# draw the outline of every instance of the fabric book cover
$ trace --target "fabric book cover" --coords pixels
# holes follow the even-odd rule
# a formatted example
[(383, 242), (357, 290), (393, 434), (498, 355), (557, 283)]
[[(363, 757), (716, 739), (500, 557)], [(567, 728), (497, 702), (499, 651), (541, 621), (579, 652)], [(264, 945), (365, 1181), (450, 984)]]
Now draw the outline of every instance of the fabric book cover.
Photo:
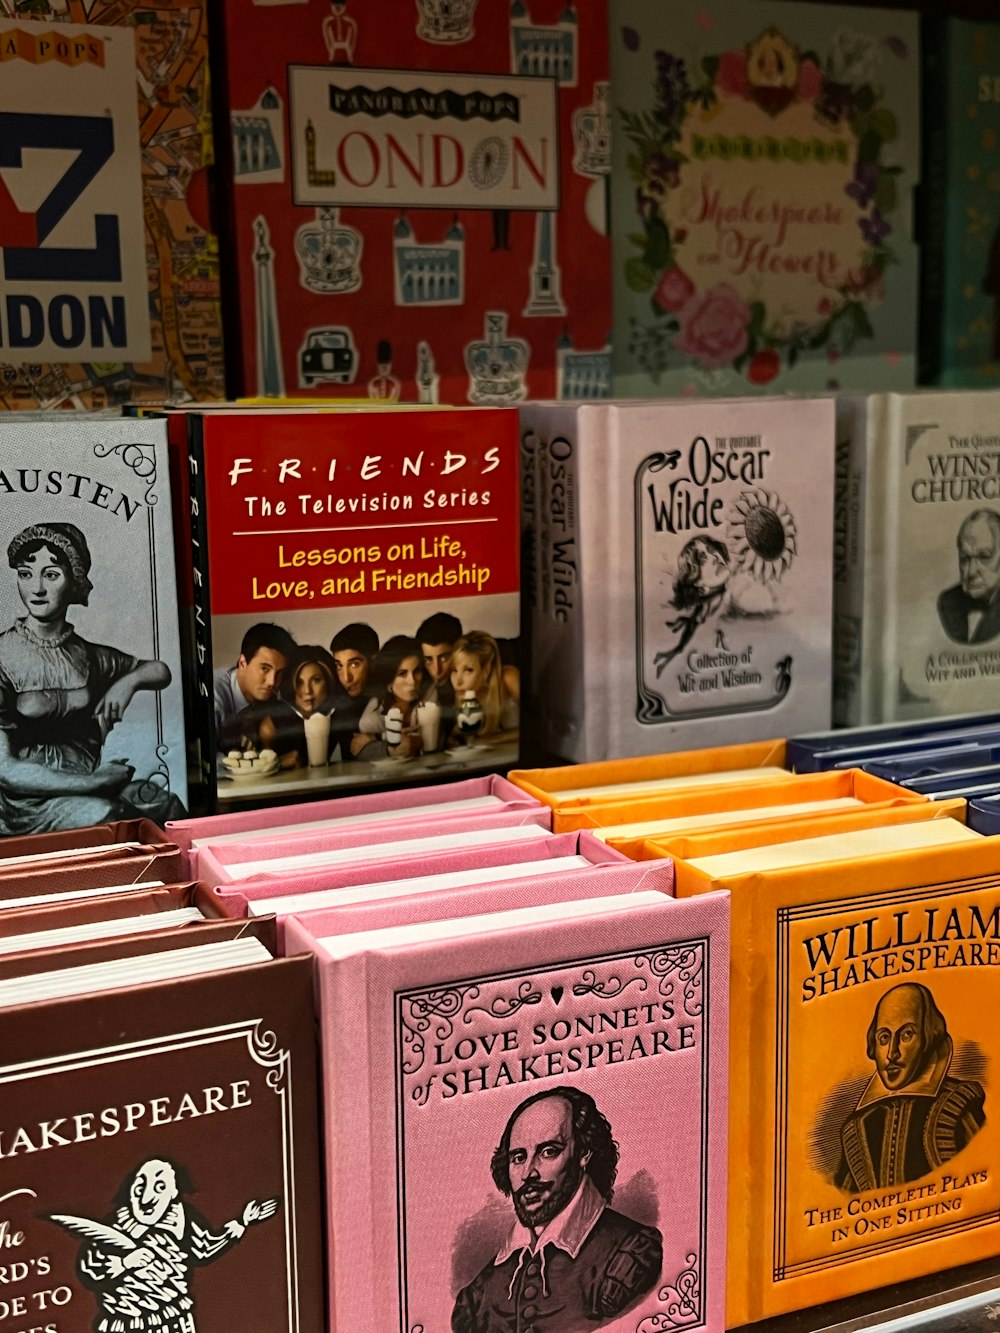
[(843, 400), (838, 405), (838, 542), (835, 581), (836, 640), (834, 717), (842, 725), (931, 719), (943, 714), (985, 710), (995, 703), (1000, 641), (1000, 455), (993, 394), (959, 390), (951, 393), (890, 394)]
[(643, 0), (611, 0), (611, 57), (614, 110), (613, 230), (614, 382), (617, 394), (716, 394), (911, 386), (916, 380), (917, 251), (912, 233), (912, 196), (919, 177), (919, 34), (916, 14), (846, 6), (682, 0), (651, 6)]
[(0, 408), (94, 408), (139, 401), (174, 402), (222, 398), (224, 385), (217, 242), (210, 223), (208, 175), (213, 158), (209, 96), (207, 4), (198, 0), (30, 0), (0, 4), (0, 31), (4, 73), (0, 95), (0, 358)]
[(252, 0), (224, 0), (225, 102), (229, 109), (230, 253), (238, 315), (229, 344), (240, 353), (239, 391), (254, 396), (361, 396), (383, 401), (512, 404), (529, 397), (595, 398), (610, 394), (610, 255), (608, 197), (611, 160), (606, 0), (370, 0), (363, 8), (345, 3), (260, 4)]
[[(500, 1321), (572, 1333), (588, 1327), (632, 1333), (670, 1326), (722, 1330), (723, 1312), (728, 905), (724, 896), (694, 904), (642, 893), (317, 940), (326, 1106), (338, 1125), (327, 1163), (331, 1317), (336, 1327), (486, 1333)], [(344, 1185), (361, 1171), (373, 1189), (351, 1203)], [(362, 1022), (345, 1024), (338, 1016), (361, 1005)], [(448, 1189), (442, 1189), (440, 1163), (449, 1161)]]
[(516, 763), (520, 730), (518, 502), (518, 432), (516, 412), (487, 408), (433, 410), (245, 411), (192, 412), (188, 421), (197, 679), (196, 715), (207, 806), (328, 795), (332, 789), (468, 775)]
[(993, 23), (951, 18), (929, 22), (926, 28), (923, 81), (925, 112), (924, 186), (921, 193), (922, 258), (921, 383), (985, 388), (995, 386), (1000, 376), (1000, 155), (1000, 33)]
[[(306, 959), (267, 962), (233, 971), (0, 1009), (0, 1075), (5, 1113), (0, 1145), (0, 1184), (5, 1242), (5, 1301), (11, 1326), (60, 1330), (263, 1328), (279, 1333), (323, 1333), (315, 1064), (311, 967)], [(48, 963), (36, 955), (17, 964), (42, 971)], [(148, 951), (151, 936), (129, 945)]]
[(734, 935), (750, 944), (733, 955), (731, 1015), (735, 1031), (753, 1029), (757, 1039), (734, 1051), (730, 1092), (732, 1152), (747, 1168), (730, 1179), (727, 1324), (736, 1325), (996, 1254), (1000, 1191), (993, 1164), (998, 1150), (993, 1077), (998, 1052), (991, 1000), (1000, 948), (1000, 859), (990, 839), (970, 844), (868, 857), (851, 865), (829, 864), (716, 879), (678, 862), (678, 893), (730, 888)]
[(982, 733), (1000, 728), (1000, 713), (973, 713), (932, 718), (906, 723), (886, 723), (863, 727), (842, 728), (790, 738), (787, 744), (788, 766), (798, 773), (813, 772), (838, 765), (843, 752), (851, 756), (851, 767), (867, 758), (901, 756), (909, 752), (979, 743)]
[(831, 399), (754, 400), (527, 406), (521, 420), (541, 441), (543, 489), (539, 501), (541, 598), (532, 663), (545, 752), (583, 762), (763, 739), (829, 724), (834, 512), (834, 408)]
[(0, 631), (0, 834), (23, 836), (146, 816), (159, 821), (186, 813), (187, 787), (171, 502), (164, 423), (99, 417), (30, 419), (22, 414), (0, 420), (0, 492), (8, 573)]

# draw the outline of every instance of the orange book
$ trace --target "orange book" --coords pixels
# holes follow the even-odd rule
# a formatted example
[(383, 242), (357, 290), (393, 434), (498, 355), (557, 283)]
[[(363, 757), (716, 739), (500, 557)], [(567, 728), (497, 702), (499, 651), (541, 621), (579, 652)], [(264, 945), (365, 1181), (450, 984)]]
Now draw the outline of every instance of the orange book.
[(727, 785), (759, 780), (772, 781), (796, 777), (786, 769), (786, 740), (765, 741), (640, 757), (509, 772), (509, 779), (540, 801), (555, 808), (560, 808), (681, 790), (688, 786)]
[[(787, 780), (748, 782), (725, 786), (697, 787), (687, 790), (554, 808), (553, 831), (568, 832), (590, 827), (603, 840), (628, 837), (637, 841), (684, 832), (800, 817), (810, 819), (826, 814), (858, 812), (926, 801), (926, 797), (854, 768), (795, 777), (793, 783)], [(634, 859), (644, 859), (639, 851)]]
[(740, 1169), (730, 1173), (727, 1326), (732, 1327), (994, 1255), (1000, 1248), (1000, 1039), (995, 1018), (996, 969), (1000, 966), (1000, 839), (979, 837), (952, 819), (911, 820), (828, 838), (761, 845), (744, 853), (744, 864), (767, 864), (777, 853), (800, 864), (735, 871), (730, 852), (676, 863), (677, 897), (728, 888), (732, 908), (730, 1153)]

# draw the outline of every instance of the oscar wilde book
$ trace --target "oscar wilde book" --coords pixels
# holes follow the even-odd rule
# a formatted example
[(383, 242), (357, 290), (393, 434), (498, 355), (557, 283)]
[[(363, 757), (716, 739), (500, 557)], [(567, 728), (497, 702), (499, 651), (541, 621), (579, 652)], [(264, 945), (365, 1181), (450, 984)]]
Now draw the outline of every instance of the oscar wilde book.
[[(170, 1328), (266, 1328), (271, 1333), (323, 1333), (316, 1101), (311, 970), (307, 959), (271, 960), (258, 943), (259, 961), (207, 975), (194, 975), (0, 1008), (4, 1118), (0, 1139), (0, 1219), (5, 1239), (5, 1300), (11, 1327), (35, 1326), (65, 1333), (121, 1328), (143, 1333)], [(172, 956), (181, 967), (220, 948), (200, 949), (178, 931)], [(149, 955), (149, 936), (129, 964), (140, 976), (163, 955)], [(35, 954), (16, 961), (38, 973), (50, 959)], [(90, 945), (87, 956), (118, 957), (112, 946)]]
[(924, 84), (926, 139), (922, 209), (922, 262), (921, 383), (987, 388), (995, 384), (1000, 367), (1000, 224), (995, 190), (1000, 128), (1000, 36), (994, 23), (951, 18), (927, 24), (925, 43)]
[(719, 874), (677, 861), (678, 894), (728, 887), (732, 895), (733, 931), (748, 947), (734, 955), (731, 1010), (734, 1030), (754, 1032), (733, 1059), (730, 1095), (732, 1152), (747, 1169), (730, 1180), (727, 1325), (733, 1326), (996, 1254), (1000, 1188), (995, 1169), (998, 1125), (995, 1102), (996, 1029), (991, 1017), (996, 965), (1000, 962), (1000, 865), (992, 839), (968, 843), (876, 854), (847, 863), (831, 859), (804, 867)]
[(0, 834), (32, 835), (145, 816), (158, 821), (183, 814), (187, 793), (170, 484), (164, 422), (76, 416), (33, 420), (18, 414), (0, 422), (0, 508), (7, 575), (0, 620)]
[(363, 6), (322, 0), (280, 5), (224, 0), (224, 102), (229, 109), (229, 254), (237, 309), (229, 345), (240, 355), (239, 392), (258, 397), (367, 397), (383, 401), (511, 405), (529, 397), (606, 398), (610, 388), (610, 254), (608, 200), (611, 159), (606, 0), (370, 0)]
[[(725, 1089), (728, 911), (725, 896), (681, 905), (658, 893), (636, 893), (314, 940), (320, 984), (325, 1105), (339, 1132), (329, 1142), (327, 1189), (331, 1319), (334, 1327), (486, 1333), (500, 1322), (574, 1333), (586, 1327), (636, 1333), (668, 1325), (673, 1310), (687, 1328), (721, 1330), (724, 1271)], [(348, 1182), (362, 1176), (372, 1190), (353, 1195)], [(442, 1189), (441, 1162), (448, 1162), (448, 1188)]]
[(209, 217), (208, 173), (212, 162), (208, 67), (208, 5), (197, 0), (95, 0), (54, 0), (50, 3), (7, 4), (0, 20), (3, 78), (0, 92), (0, 359), (0, 408), (103, 408), (131, 401), (174, 402), (222, 398), (224, 390), (217, 245)]
[(618, 394), (732, 395), (738, 393), (910, 387), (916, 378), (917, 252), (911, 226), (913, 191), (919, 176), (919, 34), (916, 14), (848, 6), (687, 0), (651, 5), (644, 0), (610, 0), (614, 124), (613, 220), (614, 384)]
[(932, 719), (943, 714), (986, 710), (995, 704), (1000, 656), (1000, 436), (995, 427), (995, 397), (987, 392), (964, 391), (845, 399), (838, 406), (838, 520), (840, 533), (835, 588), (836, 641), (834, 717), (841, 725)]
[(190, 415), (191, 524), (199, 679), (197, 709), (203, 771), (210, 803), (323, 795), (333, 788), (469, 775), (516, 762), (519, 732), (518, 428), (516, 412), (491, 409), (419, 411), (252, 412), (218, 411)]
[(544, 752), (584, 763), (772, 738), (829, 722), (834, 470), (833, 402), (821, 399), (596, 405), (529, 405), (522, 419), (538, 438), (544, 480), (539, 501), (540, 604), (532, 662)]

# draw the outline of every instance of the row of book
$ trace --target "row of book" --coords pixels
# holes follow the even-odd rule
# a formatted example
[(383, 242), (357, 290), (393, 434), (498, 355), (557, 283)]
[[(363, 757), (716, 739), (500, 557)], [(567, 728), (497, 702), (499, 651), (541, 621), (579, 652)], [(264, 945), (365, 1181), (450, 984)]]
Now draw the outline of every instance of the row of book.
[(0, 14), (4, 154), (0, 166), (0, 407), (100, 407), (130, 401), (208, 401), (229, 393), (358, 395), (393, 401), (503, 404), (539, 397), (590, 400), (616, 394), (751, 394), (769, 390), (902, 389), (923, 382), (990, 385), (998, 374), (996, 195), (998, 24), (953, 21), (921, 29), (917, 13), (779, 0), (648, 5), (642, 0), (370, 0), (361, 14), (344, 0), (244, 0), (151, 7), (140, 0), (8, 0)]
[[(674, 1324), (714, 1332), (994, 1254), (998, 1207), (991, 1091), (996, 1042), (989, 1001), (1000, 944), (1000, 850), (961, 798), (935, 799), (872, 774), (871, 765), (990, 734), (996, 715), (926, 726), (837, 733), (473, 779), (438, 787), (177, 821), (166, 832), (137, 823), (8, 841), (0, 867), (0, 1002), (8, 1112), (0, 1138), (0, 1193), (18, 1261), (4, 1299), (54, 1303), (64, 1333), (132, 1317), (136, 1329), (234, 1315), (276, 1330), (423, 1329), (491, 1333), (499, 1321), (572, 1333), (587, 1325), (622, 1332)], [(323, 1093), (317, 1134), (312, 973)]]

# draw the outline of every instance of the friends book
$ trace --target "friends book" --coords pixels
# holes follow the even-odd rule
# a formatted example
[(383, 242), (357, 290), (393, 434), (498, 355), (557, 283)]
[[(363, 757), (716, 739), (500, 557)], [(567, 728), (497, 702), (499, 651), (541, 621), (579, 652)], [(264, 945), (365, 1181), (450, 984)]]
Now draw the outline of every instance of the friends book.
[[(330, 1139), (327, 1165), (331, 1314), (334, 1327), (408, 1333), (415, 1328), (481, 1333), (502, 1323), (576, 1333), (585, 1327), (627, 1333), (665, 1326), (672, 1310), (683, 1311), (684, 1328), (722, 1330), (724, 1273), (725, 1091), (728, 907), (724, 894), (687, 904), (641, 892), (313, 940), (320, 981), (325, 1103), (338, 1132)], [(349, 1181), (361, 1178), (372, 1187), (354, 1194)], [(559, 1243), (534, 1249), (542, 1232)], [(441, 1163), (448, 1162), (448, 1188), (442, 1188)]]
[(9, 414), (0, 421), (0, 508), (8, 569), (0, 637), (0, 834), (29, 835), (146, 815), (158, 821), (183, 814), (187, 796), (172, 515), (165, 426), (162, 421), (66, 416), (37, 419)]
[(534, 615), (533, 692), (541, 721), (542, 752), (583, 763), (771, 738), (829, 724), (834, 482), (834, 415), (829, 399), (660, 402), (605, 405), (528, 405), (522, 409), (522, 430), (537, 437), (539, 594)]
[(614, 391), (628, 395), (729, 395), (743, 393), (910, 387), (916, 378), (917, 251), (912, 231), (912, 195), (919, 176), (919, 34), (916, 14), (856, 7), (733, 0), (611, 1), (611, 60), (615, 126), (613, 139)]
[(0, 36), (4, 73), (0, 89), (0, 408), (103, 408), (130, 402), (177, 402), (225, 396), (217, 247), (209, 215), (208, 173), (212, 160), (208, 65), (208, 3), (147, 3), (140, 0), (57, 0), (51, 3), (0, 3)]

